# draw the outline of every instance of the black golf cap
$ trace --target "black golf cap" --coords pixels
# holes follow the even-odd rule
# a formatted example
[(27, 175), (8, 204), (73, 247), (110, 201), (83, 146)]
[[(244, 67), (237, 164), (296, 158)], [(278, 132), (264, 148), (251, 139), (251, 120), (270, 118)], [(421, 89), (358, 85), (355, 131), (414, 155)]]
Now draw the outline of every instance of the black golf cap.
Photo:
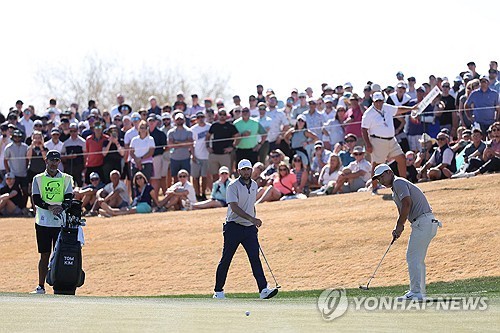
[(55, 150), (50, 150), (46, 155), (47, 160), (52, 160), (61, 159), (61, 156), (59, 152)]
[(12, 136), (17, 137), (22, 137), (23, 135), (23, 133), (19, 130), (17, 129), (13, 131)]

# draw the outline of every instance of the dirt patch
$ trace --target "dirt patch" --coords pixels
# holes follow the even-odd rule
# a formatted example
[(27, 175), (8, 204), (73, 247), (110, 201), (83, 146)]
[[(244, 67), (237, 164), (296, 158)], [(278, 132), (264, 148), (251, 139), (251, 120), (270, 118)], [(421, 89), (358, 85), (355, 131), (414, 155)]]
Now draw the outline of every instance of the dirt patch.
[[(213, 289), (216, 266), (220, 257), (222, 245), (221, 227), (227, 212), (224, 208), (202, 211), (180, 212), (128, 216), (110, 219), (90, 218), (85, 228), (86, 242), (83, 252), (87, 281), (77, 292), (82, 295), (152, 295), (198, 293), (210, 294)], [(397, 217), (396, 208), (393, 202), (367, 193), (350, 194), (261, 204), (256, 211), (264, 223), (260, 231), (261, 244), (277, 278), (284, 290), (320, 289), (334, 286), (355, 287), (366, 282), (391, 240), (391, 232)], [(500, 175), (487, 175), (478, 177), (421, 184), (437, 216), (444, 225), (430, 246), (427, 258), (428, 282), (500, 275), (498, 256), (500, 249)], [(0, 219), (0, 292), (28, 292), (37, 285), (37, 255), (33, 219)], [(377, 286), (408, 283), (405, 258), (406, 245), (410, 229), (407, 223), (407, 229), (391, 249), (372, 284)], [(234, 258), (225, 288), (227, 292), (253, 292), (257, 287), (244, 251), (241, 246)], [(272, 280), (264, 266), (270, 285)], [(383, 190), (386, 199), (390, 191)]]

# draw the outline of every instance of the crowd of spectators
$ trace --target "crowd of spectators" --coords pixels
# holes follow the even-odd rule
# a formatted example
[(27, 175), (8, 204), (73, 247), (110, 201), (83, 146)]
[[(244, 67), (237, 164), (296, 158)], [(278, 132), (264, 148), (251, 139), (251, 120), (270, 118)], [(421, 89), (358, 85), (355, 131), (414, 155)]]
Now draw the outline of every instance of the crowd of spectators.
[[(83, 201), (86, 215), (107, 217), (125, 214), (226, 207), (225, 190), (232, 177), (236, 175), (235, 164), (242, 159), (249, 159), (254, 166), (252, 176), (260, 187), (257, 203), (361, 191), (377, 192), (378, 184), (370, 182), (375, 165), (388, 162), (395, 173), (414, 182), (471, 176), (499, 170), (500, 138), (500, 106), (497, 62), (491, 61), (487, 75), (478, 75), (473, 61), (453, 79), (431, 75), (419, 85), (414, 77), (405, 78), (401, 71), (396, 74), (394, 85), (385, 87), (369, 80), (362, 89), (355, 89), (350, 82), (335, 86), (323, 83), (319, 92), (308, 86), (305, 90), (293, 89), (280, 100), (273, 89), (257, 85), (255, 94), (249, 96), (246, 103), (236, 94), (230, 104), (221, 99), (204, 98), (202, 106), (196, 93), (188, 100), (183, 92), (178, 92), (175, 101), (169, 103), (151, 95), (148, 108), (133, 109), (126, 101), (126, 94), (117, 94), (116, 105), (102, 107), (91, 99), (82, 111), (76, 103), (62, 112), (55, 99), (50, 99), (48, 108), (37, 113), (32, 105), (25, 108), (21, 99), (9, 111), (6, 117), (1, 113), (0, 170), (0, 215), (29, 215), (31, 179), (45, 170), (44, 158), (48, 150), (58, 150), (62, 157), (59, 169), (72, 175), (75, 183), (74, 196)], [(409, 115), (435, 86), (441, 93), (415, 118)]]

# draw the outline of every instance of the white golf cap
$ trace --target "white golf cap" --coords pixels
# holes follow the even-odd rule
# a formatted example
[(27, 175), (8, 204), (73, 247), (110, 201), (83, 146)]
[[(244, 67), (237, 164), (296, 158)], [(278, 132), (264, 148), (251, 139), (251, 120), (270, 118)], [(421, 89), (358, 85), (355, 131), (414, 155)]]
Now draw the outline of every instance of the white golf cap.
[(227, 166), (223, 166), (219, 168), (219, 174), (226, 173), (230, 174), (229, 173), (229, 168)]
[(381, 92), (377, 92), (375, 93), (374, 93), (372, 98), (374, 102), (377, 101), (381, 101), (379, 100), (383, 101), (385, 100), (384, 96)]
[(245, 169), (243, 168), (248, 168), (252, 169), (252, 163), (247, 159), (242, 159), (238, 164), (238, 170)]
[(386, 164), (380, 164), (375, 167), (374, 173), (372, 177), (372, 180), (374, 180), (384, 173), (385, 172), (392, 169)]

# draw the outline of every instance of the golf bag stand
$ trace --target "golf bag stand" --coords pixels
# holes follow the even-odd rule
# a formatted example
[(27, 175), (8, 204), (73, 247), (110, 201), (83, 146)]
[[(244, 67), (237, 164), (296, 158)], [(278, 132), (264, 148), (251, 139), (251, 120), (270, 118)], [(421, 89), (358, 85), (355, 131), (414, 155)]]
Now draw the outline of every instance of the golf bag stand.
[(85, 225), (85, 220), (81, 218), (82, 210), (82, 202), (78, 200), (68, 199), (63, 202), (62, 206), (65, 211), (61, 214), (66, 216), (66, 221), (62, 226), (52, 255), (49, 264), (49, 268), (46, 280), (49, 285), (53, 286), (54, 294), (74, 295), (77, 287), (81, 287), (84, 283), (85, 278), (85, 274), (82, 268), (82, 245), (78, 238), (79, 227)]

